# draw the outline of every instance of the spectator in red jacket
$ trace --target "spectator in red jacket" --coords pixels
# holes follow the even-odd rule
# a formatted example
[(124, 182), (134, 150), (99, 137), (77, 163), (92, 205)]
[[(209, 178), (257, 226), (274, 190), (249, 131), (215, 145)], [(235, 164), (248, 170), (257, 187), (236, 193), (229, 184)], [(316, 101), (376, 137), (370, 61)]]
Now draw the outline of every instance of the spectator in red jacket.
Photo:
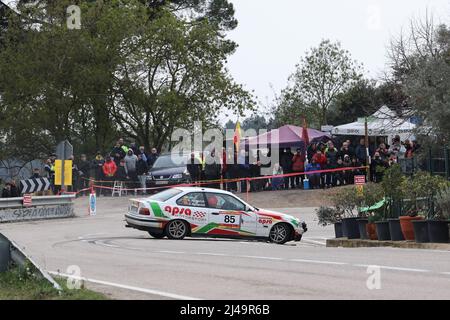
[[(327, 166), (327, 159), (325, 155), (320, 151), (317, 151), (313, 158), (314, 159), (316, 163), (320, 165), (321, 170), (325, 170)], [(322, 173), (321, 176), (321, 181), (320, 183), (321, 187), (324, 187), (325, 185), (326, 174)]]
[(320, 151), (317, 151), (317, 152), (313, 157), (316, 163), (320, 165), (322, 170), (325, 169), (325, 168), (327, 164), (327, 159), (325, 155)]
[[(295, 173), (303, 173), (305, 170), (305, 155), (303, 154), (302, 153), (300, 148), (296, 150), (296, 154), (293, 156), (292, 161), (292, 172)], [(297, 175), (299, 176), (295, 176), (295, 182), (292, 187), (302, 188), (303, 180), (303, 176)]]
[(108, 156), (107, 158), (106, 156), (106, 161), (102, 168), (103, 170), (104, 175), (108, 182), (109, 181), (113, 181), (114, 178), (117, 171), (117, 166), (114, 161), (113, 162), (110, 156)]

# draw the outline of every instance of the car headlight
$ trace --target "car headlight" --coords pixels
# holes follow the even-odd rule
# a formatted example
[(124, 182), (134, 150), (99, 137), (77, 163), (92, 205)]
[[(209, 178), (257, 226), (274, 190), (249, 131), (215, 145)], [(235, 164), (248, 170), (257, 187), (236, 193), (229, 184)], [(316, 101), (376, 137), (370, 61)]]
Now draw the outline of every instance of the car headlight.
[(183, 178), (183, 174), (176, 174), (172, 176), (172, 179), (182, 179)]

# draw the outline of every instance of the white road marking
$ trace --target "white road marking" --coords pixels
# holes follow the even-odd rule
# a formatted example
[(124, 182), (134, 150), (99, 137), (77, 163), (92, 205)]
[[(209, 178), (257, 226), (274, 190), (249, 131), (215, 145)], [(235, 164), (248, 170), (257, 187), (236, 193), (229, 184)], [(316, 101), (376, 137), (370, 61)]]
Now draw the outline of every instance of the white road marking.
[(155, 252), (160, 253), (175, 254), (186, 254), (186, 252), (172, 251), (165, 251), (161, 250), (163, 251), (157, 251)]
[(326, 243), (321, 241), (312, 240), (308, 239), (303, 239), (301, 244), (304, 243), (309, 244), (309, 243), (313, 244), (317, 244), (321, 246), (326, 246)]
[(193, 253), (196, 255), (214, 256), (218, 256), (223, 257), (229, 256), (225, 254), (215, 253)]
[[(173, 254), (182, 255), (199, 255), (204, 256), (227, 257), (233, 258), (256, 259), (274, 261), (281, 261), (294, 262), (307, 263), (327, 265), (346, 265), (354, 267), (365, 268), (375, 265), (365, 264), (354, 264), (345, 262), (331, 261), (316, 260), (304, 259), (293, 259), (273, 257), (256, 256), (246, 255), (234, 255), (218, 253), (192, 252), (173, 251), (165, 250), (158, 251), (152, 251), (155, 253)], [(397, 271), (413, 272), (418, 273), (429, 273), (434, 271), (422, 269), (400, 267), (390, 266), (379, 266), (381, 269)], [(96, 242), (96, 244), (108, 247), (117, 248), (128, 249), (132, 249), (126, 247), (101, 243)], [(436, 273), (447, 276), (450, 275), (450, 272), (436, 272)], [(137, 249), (135, 250), (144, 251), (141, 249)], [(247, 241), (242, 243), (248, 243)], [(306, 242), (305, 245), (309, 245)]]
[(431, 272), (430, 270), (420, 269), (409, 268), (399, 267), (386, 266), (378, 265), (355, 264), (352, 266), (367, 268), (371, 266), (376, 266), (382, 269), (400, 271), (415, 272), (424, 273)]
[(321, 264), (338, 265), (348, 265), (349, 263), (342, 262), (324, 261), (316, 260), (298, 259), (288, 259), (288, 261), (295, 262), (310, 263), (317, 264)]
[(160, 296), (177, 300), (202, 300), (202, 299), (181, 295), (151, 289), (143, 288), (132, 286), (111, 282), (107, 281), (92, 279), (69, 275), (57, 272), (51, 271), (49, 273), (55, 276), (59, 276), (65, 278), (70, 278), (75, 280), (79, 280), (91, 283), (109, 286), (139, 292)]
[(270, 257), (254, 256), (241, 255), (237, 255), (239, 256), (232, 256), (230, 257), (246, 258), (255, 259), (270, 260), (277, 261), (281, 261), (286, 260), (282, 258)]
[(122, 248), (120, 246), (114, 245), (103, 243), (98, 243), (101, 244), (103, 246), (113, 248)]

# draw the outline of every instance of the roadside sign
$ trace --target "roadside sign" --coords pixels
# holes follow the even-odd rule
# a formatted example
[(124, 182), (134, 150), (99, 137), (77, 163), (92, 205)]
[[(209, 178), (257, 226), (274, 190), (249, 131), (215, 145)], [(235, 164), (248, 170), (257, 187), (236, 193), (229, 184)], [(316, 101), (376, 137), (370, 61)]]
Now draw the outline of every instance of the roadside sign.
[(321, 131), (323, 132), (327, 132), (331, 133), (333, 131), (334, 127), (335, 126), (325, 125), (321, 127)]
[[(73, 182), (72, 171), (73, 161), (71, 160), (55, 160), (55, 185), (62, 186), (64, 181), (64, 186), (71, 186)], [(63, 161), (64, 163), (64, 174), (63, 171)]]
[(55, 185), (60, 185), (64, 191), (65, 186), (72, 186), (72, 161), (68, 160), (73, 156), (73, 147), (69, 141), (65, 140), (58, 144), (56, 149), (57, 161), (61, 161), (57, 164), (55, 162)]
[(354, 181), (356, 186), (364, 186), (366, 183), (366, 176), (362, 175), (358, 176), (356, 176), (354, 177)]
[(366, 183), (366, 176), (360, 175), (354, 177), (354, 180), (358, 195), (362, 196), (364, 192), (364, 187)]
[(31, 207), (32, 205), (32, 195), (30, 194), (25, 194), (23, 197), (23, 206), (26, 207)]
[(66, 140), (61, 142), (60, 142), (57, 147), (56, 150), (57, 159), (64, 160), (70, 159), (72, 157), (73, 153), (73, 147), (70, 143), (70, 142)]
[(95, 192), (90, 194), (89, 203), (89, 215), (94, 216), (96, 215), (96, 196)]

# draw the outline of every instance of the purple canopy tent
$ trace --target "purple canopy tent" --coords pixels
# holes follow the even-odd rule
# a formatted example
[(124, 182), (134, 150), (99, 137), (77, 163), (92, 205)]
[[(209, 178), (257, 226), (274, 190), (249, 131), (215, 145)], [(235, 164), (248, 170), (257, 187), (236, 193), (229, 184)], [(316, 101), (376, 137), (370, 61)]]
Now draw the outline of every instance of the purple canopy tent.
[[(291, 125), (287, 125), (282, 127), (268, 132), (255, 137), (250, 137), (246, 139), (245, 144), (250, 146), (265, 145), (269, 146), (277, 142), (280, 148), (300, 148), (304, 149), (306, 146), (303, 137), (303, 128), (301, 127)], [(309, 138), (311, 143), (316, 142), (327, 141), (331, 139), (330, 134), (316, 130), (308, 128), (308, 132)], [(271, 141), (274, 136), (275, 142)]]

